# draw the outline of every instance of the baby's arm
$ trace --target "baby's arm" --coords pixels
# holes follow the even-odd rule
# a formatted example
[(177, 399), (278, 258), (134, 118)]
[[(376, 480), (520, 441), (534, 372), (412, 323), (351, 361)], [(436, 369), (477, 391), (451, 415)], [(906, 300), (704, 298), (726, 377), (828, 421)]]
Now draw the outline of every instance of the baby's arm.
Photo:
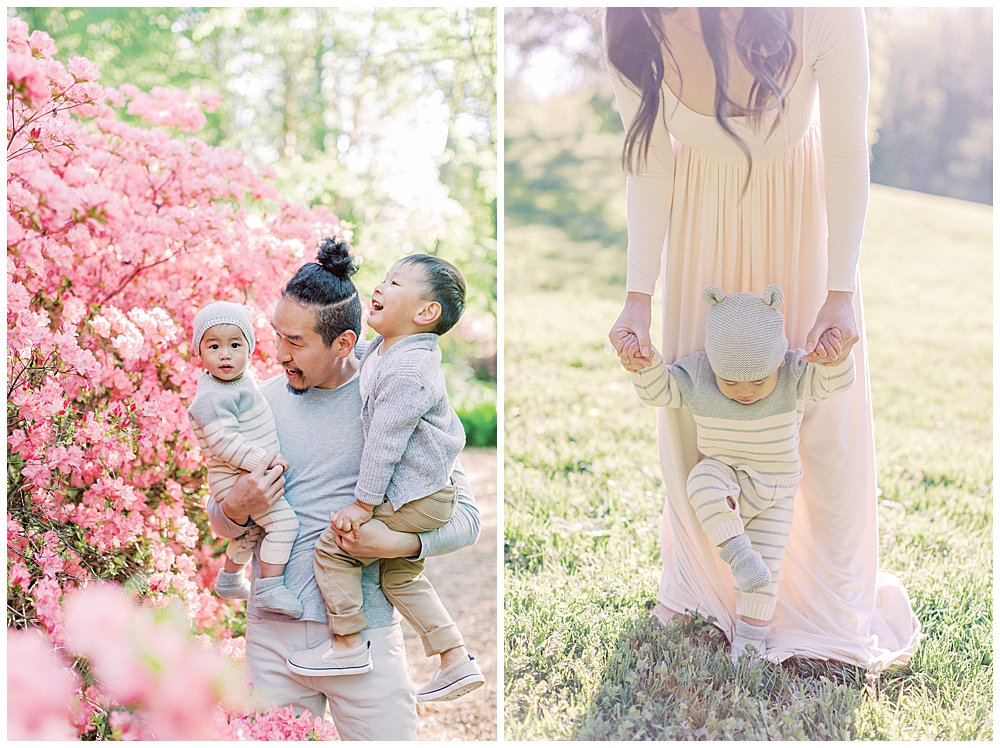
[(852, 350), (843, 361), (837, 364), (828, 364), (805, 362), (805, 370), (799, 382), (799, 396), (802, 400), (817, 402), (827, 399), (850, 388), (854, 381), (855, 377), (854, 355)]
[(210, 395), (198, 392), (187, 411), (200, 446), (205, 454), (240, 470), (252, 471), (265, 456), (266, 450), (253, 444), (239, 432), (240, 422), (240, 413), (238, 407), (238, 396), (228, 397), (220, 397), (218, 391), (212, 391)]
[(331, 525), (336, 529), (344, 533), (351, 532), (355, 541), (360, 540), (360, 527), (372, 519), (374, 506), (358, 501), (349, 505), (336, 512), (331, 513)]
[(665, 364), (661, 355), (654, 347), (651, 366), (632, 372), (631, 378), (636, 391), (642, 401), (648, 405), (662, 407), (680, 407), (684, 402), (671, 368)]

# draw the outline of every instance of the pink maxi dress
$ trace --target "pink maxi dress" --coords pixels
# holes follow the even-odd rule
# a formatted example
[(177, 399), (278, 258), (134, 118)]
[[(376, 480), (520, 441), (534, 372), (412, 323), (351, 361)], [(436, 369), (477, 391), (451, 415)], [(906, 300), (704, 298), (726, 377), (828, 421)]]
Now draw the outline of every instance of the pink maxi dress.
[[(795, 498), (795, 513), (767, 644), (769, 658), (780, 661), (792, 655), (837, 660), (875, 669), (910, 660), (921, 632), (906, 592), (896, 577), (878, 571), (877, 497), (871, 399), (858, 266), (869, 188), (866, 128), (868, 85), (867, 37), (861, 9), (804, 9), (800, 72), (791, 84), (786, 114), (769, 137), (773, 114), (756, 133), (740, 116), (728, 120), (754, 155), (748, 190), (740, 199), (748, 168), (744, 153), (711, 116), (692, 112), (664, 84), (661, 116), (653, 132), (646, 169), (628, 178), (628, 290), (652, 295), (657, 278), (663, 276), (663, 357), (669, 363), (703, 348), (706, 306), (701, 295), (706, 285), (720, 284), (725, 292), (761, 292), (770, 283), (778, 283), (785, 293), (786, 333), (791, 347), (803, 347), (828, 290), (853, 291), (861, 340), (854, 348), (858, 378), (850, 391), (826, 402), (808, 406), (802, 423), (800, 453), (805, 477)], [(688, 409), (658, 409), (659, 452), (667, 499), (661, 530), (662, 575), (658, 611), (695, 611), (713, 617), (730, 638), (735, 626), (734, 579), (700, 526), (686, 495), (686, 477), (701, 456), (696, 445), (695, 425)], [(627, 128), (635, 115), (640, 97), (631, 85), (613, 73), (619, 108)]]

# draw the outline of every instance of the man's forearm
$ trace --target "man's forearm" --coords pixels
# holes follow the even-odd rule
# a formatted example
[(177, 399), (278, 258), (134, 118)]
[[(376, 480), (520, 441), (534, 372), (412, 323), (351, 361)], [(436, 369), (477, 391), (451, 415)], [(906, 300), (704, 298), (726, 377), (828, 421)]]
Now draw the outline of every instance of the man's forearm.
[(480, 532), (480, 515), (470, 485), (460, 461), (456, 460), (452, 477), (458, 489), (458, 499), (454, 513), (450, 521), (436, 530), (419, 534), (420, 546), (419, 555), (410, 558), (424, 559), (428, 556), (447, 554), (468, 546), (476, 542)]
[(419, 542), (419, 556), (407, 556), (419, 560), (429, 556), (442, 555), (456, 551), (475, 543), (479, 536), (480, 528), (480, 519), (478, 507), (474, 504), (464, 503), (460, 500), (450, 521), (438, 529), (414, 536)]
[(248, 517), (241, 523), (230, 517), (226, 514), (221, 503), (217, 501), (214, 497), (210, 496), (207, 503), (206, 508), (209, 518), (211, 527), (214, 533), (220, 537), (229, 538), (231, 539), (242, 536), (247, 530), (247, 524)]

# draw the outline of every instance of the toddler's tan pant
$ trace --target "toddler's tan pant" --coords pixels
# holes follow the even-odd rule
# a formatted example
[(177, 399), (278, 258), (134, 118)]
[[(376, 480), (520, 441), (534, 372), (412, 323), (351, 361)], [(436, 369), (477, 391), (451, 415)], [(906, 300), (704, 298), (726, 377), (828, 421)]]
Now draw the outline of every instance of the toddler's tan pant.
[[(460, 632), (423, 573), (424, 562), (405, 559), (354, 558), (337, 546), (335, 529), (327, 527), (316, 544), (314, 558), (315, 578), (326, 602), (330, 631), (337, 636), (361, 632), (369, 624), (362, 610), (361, 568), (379, 561), (381, 587), (386, 597), (420, 635), (426, 654), (430, 656), (464, 645)], [(457, 487), (449, 486), (431, 495), (408, 503), (395, 512), (387, 500), (375, 508), (373, 517), (394, 531), (416, 533), (431, 531), (447, 523), (453, 515), (457, 499)]]

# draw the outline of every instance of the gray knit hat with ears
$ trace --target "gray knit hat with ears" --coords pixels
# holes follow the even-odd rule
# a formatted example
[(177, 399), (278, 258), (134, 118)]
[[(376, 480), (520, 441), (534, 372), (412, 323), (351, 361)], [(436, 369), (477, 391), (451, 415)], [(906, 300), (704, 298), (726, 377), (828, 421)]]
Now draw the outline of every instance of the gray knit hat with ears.
[(195, 317), (193, 339), (194, 353), (200, 354), (200, 344), (204, 335), (208, 329), (216, 325), (229, 324), (239, 327), (247, 341), (249, 347), (248, 355), (252, 354), (255, 348), (255, 337), (253, 331), (253, 315), (249, 306), (225, 301), (217, 301), (208, 305), (199, 311)]
[(721, 287), (712, 285), (704, 290), (703, 297), (710, 305), (706, 317), (705, 351), (713, 371), (720, 378), (732, 381), (751, 381), (763, 379), (779, 369), (789, 346), (784, 331), (784, 317), (779, 310), (783, 302), (783, 293), (777, 285), (770, 285), (765, 289), (762, 297), (751, 293), (724, 294)]

